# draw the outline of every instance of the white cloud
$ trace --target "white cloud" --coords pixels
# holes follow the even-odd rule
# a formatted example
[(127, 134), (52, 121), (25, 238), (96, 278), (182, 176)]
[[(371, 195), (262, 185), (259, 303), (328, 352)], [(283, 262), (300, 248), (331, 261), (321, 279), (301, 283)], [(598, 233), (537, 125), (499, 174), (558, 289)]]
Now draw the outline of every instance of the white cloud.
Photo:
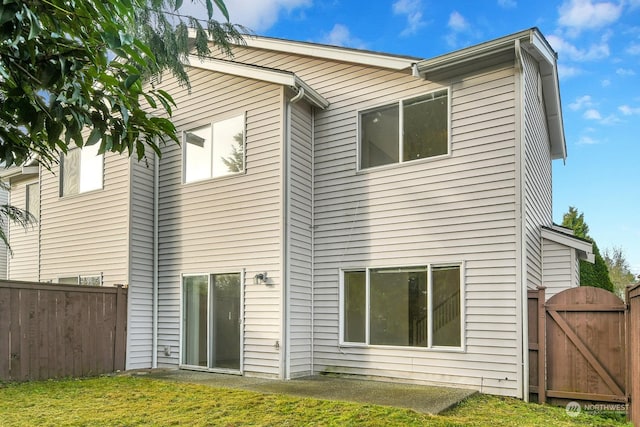
[(640, 115), (640, 107), (631, 107), (627, 105), (623, 105), (618, 107), (618, 109), (622, 114), (626, 116), (635, 115)]
[(630, 69), (618, 68), (615, 73), (621, 76), (633, 76), (636, 74), (634, 70)]
[(640, 44), (638, 43), (631, 43), (627, 48), (625, 51), (629, 54), (634, 55), (640, 55)]
[(421, 0), (397, 0), (392, 6), (393, 13), (397, 15), (406, 15), (407, 25), (400, 35), (405, 36), (416, 34), (420, 28), (424, 27), (427, 23), (423, 20), (422, 5)]
[(514, 0), (498, 0), (498, 5), (504, 8), (513, 8), (517, 7), (517, 2)]
[(558, 73), (560, 78), (563, 79), (570, 78), (578, 75), (582, 73), (582, 71), (580, 68), (569, 66), (567, 66), (563, 64), (558, 64)]
[(579, 145), (593, 145), (598, 143), (598, 141), (588, 136), (581, 136), (577, 143)]
[(322, 43), (331, 45), (358, 48), (366, 48), (365, 44), (359, 39), (352, 36), (350, 32), (349, 28), (344, 25), (340, 24), (335, 24), (331, 31), (323, 36), (323, 38), (319, 41)]
[(547, 37), (547, 39), (553, 48), (559, 55), (561, 59), (567, 59), (575, 61), (589, 61), (596, 60), (608, 57), (610, 53), (608, 42), (609, 34), (605, 33), (602, 37), (599, 43), (592, 44), (588, 49), (580, 49), (568, 41), (557, 35), (551, 35)]
[[(230, 21), (235, 24), (243, 25), (249, 29), (257, 32), (264, 31), (272, 27), (277, 21), (282, 12), (290, 13), (297, 9), (305, 8), (311, 6), (313, 0), (262, 0), (258, 1), (250, 0), (226, 0), (225, 4), (228, 10), (230, 17)], [(199, 2), (185, 2), (180, 9), (180, 13), (193, 16), (202, 19), (206, 19), (206, 8)], [(221, 20), (221, 15), (217, 13), (214, 17)]]
[(569, 104), (569, 108), (574, 111), (584, 108), (592, 107), (594, 104), (592, 101), (591, 96), (587, 95), (575, 99), (577, 100), (573, 101), (575, 102)]
[(613, 125), (621, 122), (622, 120), (618, 118), (615, 114), (610, 114), (610, 115), (602, 119), (601, 119), (599, 123), (603, 125)]
[(587, 29), (596, 29), (604, 27), (616, 21), (620, 18), (622, 11), (622, 3), (604, 2), (595, 2), (592, 0), (567, 0), (558, 8), (559, 14), (558, 23), (562, 26), (571, 29), (576, 36), (580, 31)]
[(469, 25), (465, 18), (458, 12), (454, 10), (450, 15), (448, 23), (448, 27), (452, 30), (456, 32), (461, 32), (466, 31), (469, 27)]
[(584, 112), (583, 117), (588, 120), (602, 120), (602, 117), (598, 110), (593, 109), (589, 109)]
[(603, 79), (601, 82), (601, 86), (603, 87), (607, 87), (611, 85), (611, 81), (608, 79)]

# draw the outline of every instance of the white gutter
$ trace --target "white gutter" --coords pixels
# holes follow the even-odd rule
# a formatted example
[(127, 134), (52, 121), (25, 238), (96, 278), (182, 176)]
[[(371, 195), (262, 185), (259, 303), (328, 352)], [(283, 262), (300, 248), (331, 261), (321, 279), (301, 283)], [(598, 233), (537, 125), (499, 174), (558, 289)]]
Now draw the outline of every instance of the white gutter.
[(153, 256), (152, 301), (152, 368), (157, 368), (158, 364), (158, 287), (159, 289), (158, 280), (159, 275), (158, 270), (159, 264), (158, 260), (159, 238), (158, 210), (159, 204), (159, 156), (154, 153), (153, 202)]

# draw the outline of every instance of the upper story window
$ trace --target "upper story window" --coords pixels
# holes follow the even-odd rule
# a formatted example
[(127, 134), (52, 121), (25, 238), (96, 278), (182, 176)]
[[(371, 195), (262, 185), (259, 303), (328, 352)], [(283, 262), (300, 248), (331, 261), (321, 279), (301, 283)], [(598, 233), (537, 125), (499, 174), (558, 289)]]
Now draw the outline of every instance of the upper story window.
[(245, 115), (244, 114), (183, 132), (184, 160), (184, 182), (186, 183), (240, 173), (245, 170)]
[(341, 295), (341, 342), (347, 344), (396, 346), (430, 348), (437, 347), (462, 348), (462, 285), (460, 264), (392, 268), (362, 269), (343, 272)]
[(39, 218), (40, 204), (39, 183), (34, 183), (26, 185), (26, 211), (38, 220)]
[(361, 112), (359, 117), (360, 135), (359, 160), (361, 169), (415, 160), (449, 154), (449, 92), (447, 88), (418, 97), (405, 100)]
[(93, 145), (69, 150), (67, 154), (61, 156), (60, 192), (60, 196), (67, 196), (86, 192), (103, 188), (103, 174), (104, 156), (98, 153), (100, 144)]

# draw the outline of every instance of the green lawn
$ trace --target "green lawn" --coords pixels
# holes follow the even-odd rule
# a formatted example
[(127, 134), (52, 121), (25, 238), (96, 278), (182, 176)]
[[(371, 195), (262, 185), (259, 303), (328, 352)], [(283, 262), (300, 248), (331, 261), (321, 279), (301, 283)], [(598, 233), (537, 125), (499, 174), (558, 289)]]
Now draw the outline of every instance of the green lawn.
[(0, 384), (0, 426), (166, 426), (170, 425), (257, 426), (388, 426), (392, 425), (411, 426), (427, 425), (446, 426), (618, 426), (627, 424), (592, 415), (581, 414), (574, 418), (569, 417), (564, 409), (534, 404), (527, 404), (519, 400), (485, 395), (476, 395), (443, 415), (431, 416), (408, 410), (379, 406), (301, 398), (215, 388), (137, 377), (118, 376), (86, 379), (76, 379), (15, 384)]

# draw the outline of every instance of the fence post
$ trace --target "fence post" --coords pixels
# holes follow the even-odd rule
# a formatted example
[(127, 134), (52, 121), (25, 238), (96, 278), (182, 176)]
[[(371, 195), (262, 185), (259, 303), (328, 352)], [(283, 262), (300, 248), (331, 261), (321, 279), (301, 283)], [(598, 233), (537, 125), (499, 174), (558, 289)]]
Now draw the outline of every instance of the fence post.
[(127, 303), (127, 293), (123, 286), (124, 285), (117, 285), (116, 300), (116, 325), (115, 332), (114, 355), (114, 371), (121, 370), (125, 370), (126, 340)]
[(546, 286), (538, 286), (538, 325), (537, 330), (538, 328), (538, 403), (542, 404), (546, 403), (546, 390), (547, 386), (546, 379), (546, 318), (545, 295)]

